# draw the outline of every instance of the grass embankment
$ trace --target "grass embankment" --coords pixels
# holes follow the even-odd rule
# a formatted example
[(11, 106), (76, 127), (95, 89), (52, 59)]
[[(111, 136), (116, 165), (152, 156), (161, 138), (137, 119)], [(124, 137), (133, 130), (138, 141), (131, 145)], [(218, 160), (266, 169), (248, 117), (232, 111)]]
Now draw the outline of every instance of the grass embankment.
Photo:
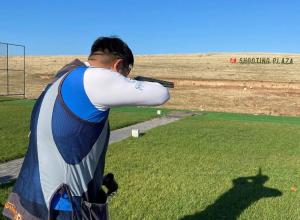
[[(30, 119), (31, 111), (36, 100), (21, 100), (9, 98), (5, 98), (1, 97), (0, 102), (0, 163), (21, 157), (23, 157), (27, 149), (28, 142), (29, 124)], [(111, 130), (113, 130), (144, 121), (148, 120), (152, 118), (156, 117), (156, 109), (152, 108), (123, 107), (121, 108), (117, 108), (111, 109), (110, 114), (110, 124)], [(163, 112), (168, 112), (168, 110), (164, 110)]]

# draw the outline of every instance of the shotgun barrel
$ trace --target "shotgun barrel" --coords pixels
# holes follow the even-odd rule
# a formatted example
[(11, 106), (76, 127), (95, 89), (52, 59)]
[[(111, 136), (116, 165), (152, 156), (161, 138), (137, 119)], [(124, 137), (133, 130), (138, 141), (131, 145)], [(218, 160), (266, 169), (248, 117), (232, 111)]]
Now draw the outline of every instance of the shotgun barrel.
[(135, 80), (142, 81), (155, 82), (159, 83), (165, 87), (172, 88), (174, 88), (174, 83), (169, 81), (161, 80), (149, 77), (139, 76), (134, 77)]

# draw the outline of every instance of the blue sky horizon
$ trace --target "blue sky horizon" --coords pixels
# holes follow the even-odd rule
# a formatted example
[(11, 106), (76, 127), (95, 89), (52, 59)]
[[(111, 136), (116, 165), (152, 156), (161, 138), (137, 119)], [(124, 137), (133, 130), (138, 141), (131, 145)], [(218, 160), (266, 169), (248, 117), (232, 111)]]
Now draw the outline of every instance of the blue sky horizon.
[(229, 53), (254, 52), (295, 54), (300, 53), (299, 37), (300, 33), (300, 13), (298, 13), (300, 2), (294, 1), (276, 2), (268, 0), (262, 2), (257, 0), (245, 1), (233, 0), (229, 2), (224, 0), (206, 1), (186, 0), (146, 1), (128, 0), (102, 1), (92, 0), (88, 2), (74, 0), (68, 4), (58, 0), (46, 1), (3, 1), (0, 10), (0, 42), (16, 43), (25, 45), (27, 55), (87, 55), (93, 42), (97, 37), (116, 35), (123, 39), (136, 55), (167, 54), (220, 53)]

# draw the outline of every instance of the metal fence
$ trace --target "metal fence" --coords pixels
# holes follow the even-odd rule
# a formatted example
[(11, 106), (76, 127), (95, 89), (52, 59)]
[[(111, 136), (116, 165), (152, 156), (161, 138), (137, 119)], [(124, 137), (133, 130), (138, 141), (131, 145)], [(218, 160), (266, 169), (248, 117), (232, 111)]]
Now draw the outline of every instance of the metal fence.
[(0, 42), (0, 96), (23, 96), (25, 99), (25, 46), (16, 44), (6, 43)]

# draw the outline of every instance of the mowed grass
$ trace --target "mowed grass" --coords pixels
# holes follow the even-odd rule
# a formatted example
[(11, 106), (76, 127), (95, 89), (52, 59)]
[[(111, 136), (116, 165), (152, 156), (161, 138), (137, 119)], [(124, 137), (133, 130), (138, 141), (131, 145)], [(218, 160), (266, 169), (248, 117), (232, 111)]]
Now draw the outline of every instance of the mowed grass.
[(106, 161), (106, 170), (114, 173), (120, 185), (119, 194), (110, 202), (110, 215), (112, 220), (125, 219), (182, 219), (186, 220), (197, 219), (271, 219), (299, 219), (300, 213), (300, 191), (293, 192), (292, 187), (300, 187), (300, 119), (289, 117), (252, 116), (248, 115), (221, 113), (208, 113), (201, 116), (195, 116), (167, 125), (156, 128), (148, 132), (139, 139), (130, 138), (110, 146)]
[[(109, 203), (110, 216), (112, 220), (127, 219), (181, 219), (185, 220), (208, 219), (260, 219), (264, 220), (289, 219), (299, 219), (300, 210), (299, 206), (300, 198), (299, 191), (293, 192), (292, 187), (299, 187), (300, 175), (300, 119), (289, 117), (254, 116), (248, 115), (224, 113), (206, 113), (199, 116), (190, 117), (177, 122), (156, 128), (149, 131), (138, 139), (130, 138), (123, 141), (109, 146), (106, 162), (106, 172), (113, 172), (120, 186), (118, 194)], [(3, 205), (12, 185), (0, 186), (0, 205)]]
[[(21, 157), (23, 157), (27, 149), (28, 143), (29, 125), (31, 113), (35, 100), (26, 100), (9, 98), (1, 97), (0, 102), (0, 163)], [(113, 130), (157, 117), (155, 108), (121, 107), (123, 108), (117, 108), (111, 109), (110, 114), (110, 124), (111, 130)], [(163, 113), (166, 113), (170, 110), (163, 110)]]

